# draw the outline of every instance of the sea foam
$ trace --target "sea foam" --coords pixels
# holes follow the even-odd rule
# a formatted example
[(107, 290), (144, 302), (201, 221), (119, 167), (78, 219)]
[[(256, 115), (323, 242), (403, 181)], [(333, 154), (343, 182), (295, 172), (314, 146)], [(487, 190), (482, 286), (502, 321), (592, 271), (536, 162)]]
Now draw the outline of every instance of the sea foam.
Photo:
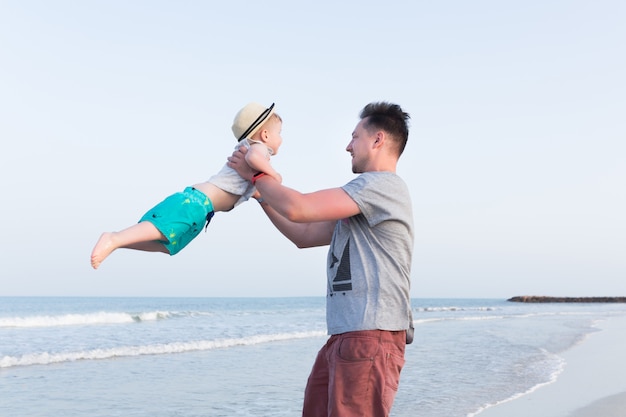
[(307, 331), (305, 332), (282, 333), (248, 336), (250, 337), (210, 340), (168, 343), (139, 346), (126, 346), (103, 349), (94, 349), (83, 351), (55, 353), (44, 352), (40, 353), (26, 354), (18, 357), (12, 356), (5, 356), (0, 359), (0, 368), (7, 368), (19, 366), (44, 365), (81, 360), (97, 360), (148, 355), (171, 354), (229, 348), (237, 346), (255, 345), (265, 343), (308, 338), (321, 336), (327, 334), (322, 331)]
[(170, 312), (155, 311), (135, 314), (120, 312), (98, 312), (83, 314), (43, 315), (23, 317), (0, 317), (0, 328), (19, 328), (42, 327), (73, 326), (84, 325), (122, 324), (145, 321), (152, 321), (161, 319), (165, 319), (171, 316)]

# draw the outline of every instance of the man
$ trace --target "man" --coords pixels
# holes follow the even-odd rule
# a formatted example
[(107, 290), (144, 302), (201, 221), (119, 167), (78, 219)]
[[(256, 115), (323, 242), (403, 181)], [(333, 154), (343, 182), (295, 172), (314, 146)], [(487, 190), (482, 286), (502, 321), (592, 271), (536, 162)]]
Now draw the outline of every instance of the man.
[(236, 169), (243, 178), (250, 179), (260, 193), (258, 200), (272, 223), (299, 248), (330, 245), (327, 260), (328, 291), (327, 296), (327, 324), (330, 337), (318, 354), (306, 386), (303, 410), (303, 417), (323, 416), (362, 417), (388, 416), (395, 397), (404, 360), (405, 344), (412, 339), (412, 321), (409, 291), (414, 236), (411, 200), (406, 184), (396, 173), (397, 164), (408, 139), (408, 114), (396, 104), (377, 102), (366, 105), (346, 149), (352, 156), (352, 172), (359, 175), (344, 186), (305, 194), (281, 185), (280, 180), (265, 173), (263, 166), (249, 167), (244, 160), (245, 150), (235, 152), (229, 159), (228, 165)]

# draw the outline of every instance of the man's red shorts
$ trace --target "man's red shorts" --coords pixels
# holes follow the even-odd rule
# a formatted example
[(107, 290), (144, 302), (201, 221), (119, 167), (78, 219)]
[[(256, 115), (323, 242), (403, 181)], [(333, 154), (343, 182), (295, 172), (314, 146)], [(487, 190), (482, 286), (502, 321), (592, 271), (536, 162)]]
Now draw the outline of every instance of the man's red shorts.
[(303, 417), (385, 417), (389, 415), (398, 388), (401, 370), (405, 362), (404, 356), (406, 341), (406, 331), (397, 331), (368, 330), (351, 332), (331, 336), (325, 345), (319, 352), (308, 380), (304, 395)]

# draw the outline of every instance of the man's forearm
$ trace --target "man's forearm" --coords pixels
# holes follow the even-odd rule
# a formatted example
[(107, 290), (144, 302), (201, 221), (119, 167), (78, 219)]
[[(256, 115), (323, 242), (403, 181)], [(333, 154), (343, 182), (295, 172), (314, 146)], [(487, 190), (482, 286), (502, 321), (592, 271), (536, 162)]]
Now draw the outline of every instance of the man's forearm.
[(298, 197), (299, 193), (284, 186), (271, 179), (267, 179), (257, 186), (260, 193), (264, 200), (262, 206), (266, 214), (270, 220), (279, 231), (299, 248), (303, 248), (321, 246), (329, 244), (335, 222), (298, 222), (293, 220), (294, 217), (298, 219), (292, 204), (293, 199)]
[(303, 235), (303, 231), (306, 226), (306, 224), (292, 222), (281, 215), (266, 202), (260, 203), (265, 213), (274, 226), (288, 239), (298, 247), (304, 247), (300, 237)]

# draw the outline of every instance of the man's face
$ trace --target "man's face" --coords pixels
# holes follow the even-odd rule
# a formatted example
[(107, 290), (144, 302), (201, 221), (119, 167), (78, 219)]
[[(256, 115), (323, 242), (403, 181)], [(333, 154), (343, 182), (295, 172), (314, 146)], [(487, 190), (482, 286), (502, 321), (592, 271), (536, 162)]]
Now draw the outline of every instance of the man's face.
[(352, 139), (347, 146), (346, 149), (352, 156), (352, 169), (353, 173), (362, 173), (366, 170), (369, 158), (372, 143), (374, 136), (372, 135), (364, 128), (365, 120), (361, 120), (355, 128), (352, 134)]

